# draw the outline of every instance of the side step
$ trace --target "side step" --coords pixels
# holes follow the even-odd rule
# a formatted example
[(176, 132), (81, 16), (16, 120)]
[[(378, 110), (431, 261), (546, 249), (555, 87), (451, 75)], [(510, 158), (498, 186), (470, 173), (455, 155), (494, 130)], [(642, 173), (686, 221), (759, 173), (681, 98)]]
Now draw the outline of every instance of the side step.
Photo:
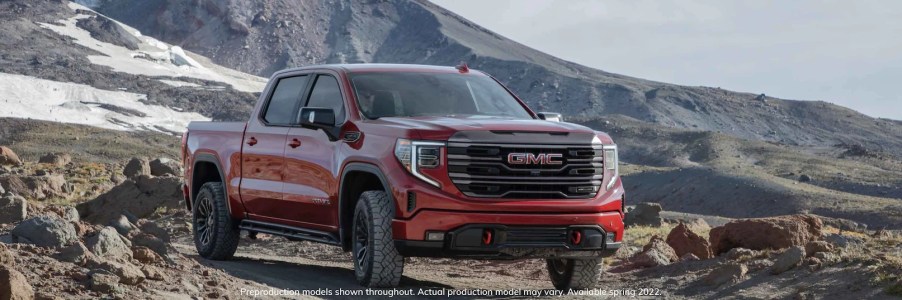
[(240, 229), (249, 231), (250, 232), (256, 232), (282, 236), (291, 239), (303, 240), (327, 244), (334, 245), (339, 245), (341, 244), (337, 236), (331, 233), (309, 229), (259, 221), (253, 220), (242, 220), (239, 226)]

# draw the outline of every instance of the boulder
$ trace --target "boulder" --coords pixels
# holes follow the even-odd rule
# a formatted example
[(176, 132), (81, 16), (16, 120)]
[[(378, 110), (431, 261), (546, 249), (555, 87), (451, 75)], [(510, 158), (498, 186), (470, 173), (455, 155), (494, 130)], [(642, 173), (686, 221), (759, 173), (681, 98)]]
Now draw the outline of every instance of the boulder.
[(801, 182), (805, 183), (806, 182), (810, 182), (812, 181), (812, 177), (806, 174), (802, 174), (801, 176), (800, 174), (798, 181)]
[(33, 200), (42, 200), (55, 197), (64, 198), (68, 198), (74, 189), (71, 184), (67, 183), (63, 175), (55, 175), (30, 176), (20, 175), (6, 175), (0, 176), (0, 185), (8, 192), (26, 197)]
[(54, 258), (60, 261), (74, 263), (78, 265), (83, 265), (95, 257), (93, 255), (84, 244), (80, 242), (77, 242), (73, 244), (60, 249), (58, 251)]
[(144, 281), (146, 278), (140, 268), (129, 263), (108, 262), (98, 262), (93, 265), (96, 269), (104, 270), (119, 277), (119, 283), (130, 285), (137, 285)]
[(727, 259), (736, 260), (744, 258), (748, 258), (757, 257), (761, 252), (744, 248), (738, 247), (729, 250), (725, 255)]
[(688, 226), (681, 222), (668, 234), (666, 241), (673, 249), (678, 257), (682, 257), (688, 253), (690, 253), (701, 259), (708, 259), (713, 257), (709, 243), (706, 239), (691, 231)]
[(161, 271), (157, 268), (152, 266), (146, 265), (141, 268), (141, 270), (144, 274), (146, 278), (146, 279), (155, 280), (163, 280), (164, 278), (163, 272)]
[(785, 251), (778, 256), (770, 270), (771, 274), (777, 275), (787, 271), (791, 269), (800, 264), (805, 257), (806, 256), (805, 249), (799, 246), (794, 246)]
[(9, 148), (4, 146), (0, 146), (0, 166), (18, 166), (22, 164), (22, 162), (15, 152), (14, 152)]
[(169, 175), (174, 176), (180, 176), (180, 166), (178, 162), (174, 160), (167, 158), (159, 158), (154, 160), (149, 163), (150, 171), (151, 175), (156, 176), (165, 176)]
[(49, 164), (58, 167), (62, 167), (67, 165), (73, 161), (71, 155), (64, 153), (49, 153), (39, 158), (39, 163)]
[(817, 253), (826, 252), (830, 253), (833, 249), (833, 245), (825, 241), (811, 241), (805, 245), (805, 251), (808, 256), (813, 256)]
[(0, 196), (0, 224), (8, 224), (17, 223), (26, 219), (27, 215), (27, 208), (28, 204), (25, 198), (11, 194)]
[(718, 286), (730, 282), (734, 282), (738, 281), (744, 277), (748, 271), (748, 268), (745, 264), (729, 263), (718, 267), (713, 270), (702, 279), (705, 284), (713, 286)]
[(132, 257), (132, 253), (130, 249), (130, 243), (112, 227), (107, 226), (100, 230), (97, 234), (86, 239), (87, 246), (96, 256), (119, 260), (127, 260)]
[(112, 221), (109, 225), (115, 229), (120, 234), (126, 236), (131, 231), (137, 229), (136, 225), (132, 224), (125, 215), (120, 215), (120, 217)]
[(173, 177), (158, 177), (140, 176), (132, 180), (127, 180), (91, 201), (82, 203), (77, 206), (79, 212), (83, 220), (97, 224), (109, 224), (124, 214), (131, 214), (138, 218), (145, 218), (150, 216), (159, 208), (165, 208), (174, 209), (183, 207), (182, 202), (181, 182), (179, 178)]
[(767, 218), (744, 219), (732, 221), (722, 226), (714, 228), (710, 231), (710, 241), (713, 254), (721, 254), (737, 247), (741, 247), (754, 250), (775, 249), (782, 249), (794, 246), (804, 246), (810, 241), (820, 239), (822, 232), (822, 223), (820, 219), (811, 215), (791, 215)]
[(145, 264), (152, 264), (161, 261), (161, 257), (157, 253), (150, 249), (144, 246), (137, 246), (132, 249), (133, 257), (138, 261)]
[(40, 216), (23, 221), (19, 224), (11, 231), (13, 242), (28, 243), (43, 247), (61, 247), (73, 243), (79, 239), (72, 224), (56, 216)]
[(663, 265), (668, 265), (679, 260), (674, 251), (664, 240), (657, 236), (653, 236), (649, 243), (644, 246), (642, 251), (634, 256), (630, 260), (634, 266), (641, 267), (653, 267)]
[(114, 294), (122, 292), (122, 290), (119, 284), (120, 279), (115, 275), (102, 272), (94, 272), (90, 278), (89, 286), (92, 291), (103, 293), (109, 293)]
[(34, 291), (24, 275), (10, 266), (4, 266), (0, 265), (0, 299), (21, 300), (27, 300), (34, 299)]
[(158, 254), (163, 257), (167, 256), (168, 250), (166, 242), (159, 238), (150, 234), (141, 232), (134, 232), (129, 236), (134, 246), (142, 246), (148, 248), (152, 250)]
[(852, 244), (859, 244), (863, 242), (859, 237), (848, 236), (840, 234), (829, 234), (824, 237), (824, 240), (838, 247), (844, 248)]
[(628, 226), (635, 226), (639, 225), (652, 226), (662, 226), (662, 218), (659, 216), (662, 209), (661, 205), (657, 203), (638, 203), (635, 207), (627, 213), (625, 223)]
[(145, 175), (151, 175), (150, 167), (149, 163), (146, 159), (140, 158), (132, 158), (126, 165), (123, 170), (123, 174), (128, 178), (135, 178), (139, 176)]
[(161, 240), (166, 243), (170, 243), (170, 236), (168, 232), (156, 223), (152, 221), (146, 219), (142, 219), (137, 222), (137, 226), (139, 227), (142, 232), (149, 234)]

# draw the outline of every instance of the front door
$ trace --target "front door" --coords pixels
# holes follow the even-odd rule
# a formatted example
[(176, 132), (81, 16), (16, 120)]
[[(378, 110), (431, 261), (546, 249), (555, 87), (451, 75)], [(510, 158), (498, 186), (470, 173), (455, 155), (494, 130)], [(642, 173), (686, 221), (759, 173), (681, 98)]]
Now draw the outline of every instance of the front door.
[[(334, 212), (338, 210), (338, 169), (341, 141), (330, 141), (325, 131), (298, 127), (292, 127), (288, 133), (288, 147), (285, 152), (284, 198), (291, 206), (290, 214), (293, 220), (298, 220), (298, 225), (325, 231), (333, 231), (337, 229), (338, 221)], [(306, 107), (332, 108), (335, 113), (337, 126), (345, 122), (346, 116), (340, 85), (334, 75), (320, 74), (316, 78), (306, 103)]]
[(249, 214), (263, 218), (272, 217), (282, 209), (283, 195), (284, 158), (287, 136), (290, 126), (297, 117), (295, 112), (300, 105), (301, 96), (308, 86), (308, 75), (291, 77), (286, 77), (279, 80), (263, 107), (262, 112), (259, 116), (252, 116), (246, 129), (242, 155), (242, 179), (240, 189), (242, 199)]

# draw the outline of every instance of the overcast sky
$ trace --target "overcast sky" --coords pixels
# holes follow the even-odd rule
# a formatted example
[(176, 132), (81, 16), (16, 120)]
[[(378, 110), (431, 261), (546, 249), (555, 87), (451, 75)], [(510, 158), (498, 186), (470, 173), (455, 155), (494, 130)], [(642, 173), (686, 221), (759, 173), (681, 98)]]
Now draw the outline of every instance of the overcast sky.
[(678, 84), (710, 86), (789, 99), (830, 101), (875, 116), (902, 120), (902, 1), (743, 1), (629, 0), (611, 1), (589, 0), (546, 1), (532, 0), (431, 0), (436, 3), (489, 29), (534, 48), (561, 58), (614, 73)]

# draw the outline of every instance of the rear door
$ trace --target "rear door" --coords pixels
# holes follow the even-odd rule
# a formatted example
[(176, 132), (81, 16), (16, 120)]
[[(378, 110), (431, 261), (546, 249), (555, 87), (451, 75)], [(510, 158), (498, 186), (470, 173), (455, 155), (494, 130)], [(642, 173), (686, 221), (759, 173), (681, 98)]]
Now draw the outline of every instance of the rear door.
[[(333, 231), (337, 229), (338, 193), (338, 171), (342, 141), (331, 141), (324, 131), (293, 126), (288, 133), (288, 141), (291, 145), (285, 150), (285, 175), (284, 198), (291, 209), (285, 211), (286, 217), (297, 221), (297, 225), (325, 231)], [(305, 101), (307, 107), (332, 108), (335, 112), (337, 127), (346, 121), (346, 111), (338, 74), (332, 73), (318, 73)]]
[(301, 99), (309, 84), (309, 74), (294, 74), (273, 80), (278, 80), (268, 97), (259, 115), (250, 118), (246, 131), (242, 153), (242, 168), (241, 197), (249, 214), (257, 216), (257, 219), (268, 219), (282, 209), (283, 194), (284, 158), (287, 134), (292, 123), (297, 117), (297, 112), (301, 104)]

